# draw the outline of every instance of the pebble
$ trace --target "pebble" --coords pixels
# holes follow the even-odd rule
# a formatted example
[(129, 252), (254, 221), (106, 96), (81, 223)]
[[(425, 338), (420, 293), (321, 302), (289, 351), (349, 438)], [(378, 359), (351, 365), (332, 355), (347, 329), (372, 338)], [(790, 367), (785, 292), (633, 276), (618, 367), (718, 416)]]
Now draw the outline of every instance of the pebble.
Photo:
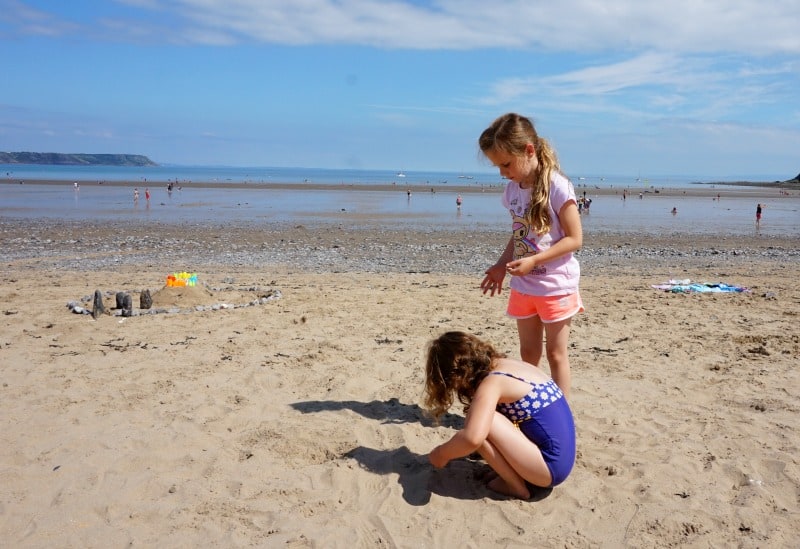
[[(238, 268), (265, 268), (277, 266), (311, 272), (424, 273), (430, 272), (481, 275), (498, 258), (509, 236), (503, 227), (466, 227), (458, 232), (428, 229), (395, 229), (382, 225), (347, 226), (331, 225), (296, 227), (283, 224), (262, 225), (198, 223), (180, 224), (149, 223), (144, 226), (125, 223), (114, 225), (88, 221), (2, 219), (0, 223), (0, 241), (6, 261), (29, 261), (32, 266), (52, 269), (97, 271), (156, 264), (219, 266), (234, 271)], [(584, 247), (576, 253), (583, 272), (601, 274), (607, 269), (636, 269), (657, 265), (679, 266), (686, 269), (726, 264), (748, 265), (755, 261), (766, 261), (771, 263), (800, 262), (800, 249), (792, 239), (776, 237), (745, 237), (727, 240), (711, 235), (667, 235), (593, 234), (584, 229)], [(226, 276), (222, 284), (235, 285), (234, 276)], [(180, 234), (180, 237), (155, 237), (151, 235)], [(71, 235), (80, 232), (80, 239)]]
[(71, 313), (72, 312), (76, 314), (83, 314), (88, 315), (92, 313), (88, 310), (80, 306), (76, 305), (75, 305), (71, 307), (70, 306)]

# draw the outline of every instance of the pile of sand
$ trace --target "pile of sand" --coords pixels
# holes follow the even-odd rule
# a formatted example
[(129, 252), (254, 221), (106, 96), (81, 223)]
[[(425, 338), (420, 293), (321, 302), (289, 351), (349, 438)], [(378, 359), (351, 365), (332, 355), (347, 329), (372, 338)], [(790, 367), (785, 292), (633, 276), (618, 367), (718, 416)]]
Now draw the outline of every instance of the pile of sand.
[(152, 294), (153, 307), (164, 308), (178, 307), (183, 308), (191, 308), (197, 306), (214, 304), (214, 294), (206, 288), (202, 286), (170, 287), (165, 286), (163, 288)]

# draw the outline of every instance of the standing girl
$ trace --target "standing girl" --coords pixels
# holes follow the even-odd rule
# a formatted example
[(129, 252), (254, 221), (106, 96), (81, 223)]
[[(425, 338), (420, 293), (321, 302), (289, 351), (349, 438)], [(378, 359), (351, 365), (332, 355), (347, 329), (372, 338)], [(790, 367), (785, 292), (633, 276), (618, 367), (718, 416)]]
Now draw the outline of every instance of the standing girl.
[(524, 362), (507, 358), (491, 345), (472, 335), (462, 332), (446, 332), (429, 344), (426, 365), (425, 404), (436, 420), (451, 407), (456, 397), (467, 408), (464, 427), (429, 454), (429, 461), (436, 467), (444, 467), (451, 460), (479, 452), (496, 474), (487, 486), (494, 491), (524, 499), (531, 497), (531, 486), (552, 487), (564, 481), (572, 470), (576, 455), (576, 440), (573, 416), (561, 390), (542, 370)]
[(568, 348), (571, 317), (584, 310), (578, 289), (580, 274), (579, 263), (572, 253), (582, 246), (582, 228), (573, 185), (561, 172), (555, 152), (543, 138), (539, 137), (531, 121), (517, 114), (509, 113), (498, 118), (480, 136), (479, 145), (483, 153), (508, 181), (501, 203), (509, 210), (512, 220), (512, 234), (504, 251), (496, 263), (486, 271), (481, 286), (483, 293), (500, 294), (506, 273), (511, 275), (507, 314), (517, 320), (522, 361), (538, 366), (542, 355), (544, 335), (546, 340), (546, 354), (552, 377), (565, 395), (569, 396), (571, 382)]

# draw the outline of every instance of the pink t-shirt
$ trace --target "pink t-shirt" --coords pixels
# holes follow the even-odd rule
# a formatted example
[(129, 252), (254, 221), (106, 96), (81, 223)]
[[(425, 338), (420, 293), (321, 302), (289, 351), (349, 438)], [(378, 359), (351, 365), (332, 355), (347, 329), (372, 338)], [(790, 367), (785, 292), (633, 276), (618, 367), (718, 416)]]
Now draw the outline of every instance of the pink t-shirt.
[[(550, 193), (550, 207), (551, 225), (550, 232), (540, 235), (531, 230), (524, 216), (531, 198), (531, 189), (522, 189), (517, 182), (511, 181), (507, 184), (501, 202), (510, 212), (512, 219), (512, 229), (514, 241), (514, 259), (532, 255), (547, 249), (565, 235), (557, 214), (568, 201), (576, 202), (576, 197), (572, 183), (560, 173), (553, 172), (551, 176)], [(527, 276), (511, 276), (510, 287), (522, 293), (540, 296), (551, 296), (575, 293), (578, 289), (580, 274), (579, 263), (572, 253), (570, 253), (535, 267)]]

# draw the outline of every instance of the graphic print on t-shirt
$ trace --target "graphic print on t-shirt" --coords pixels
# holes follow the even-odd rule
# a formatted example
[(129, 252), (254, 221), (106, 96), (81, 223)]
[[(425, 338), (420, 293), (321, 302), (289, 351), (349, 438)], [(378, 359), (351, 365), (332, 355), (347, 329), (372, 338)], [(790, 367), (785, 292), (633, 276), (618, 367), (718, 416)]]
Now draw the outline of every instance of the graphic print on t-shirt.
[[(530, 239), (530, 225), (524, 217), (519, 217), (512, 208), (510, 212), (512, 216), (512, 229), (514, 241), (514, 259), (519, 259), (523, 257), (534, 255), (540, 251), (540, 247), (537, 243), (535, 237)], [(542, 275), (548, 272), (544, 266), (538, 265), (532, 270), (530, 274)]]

